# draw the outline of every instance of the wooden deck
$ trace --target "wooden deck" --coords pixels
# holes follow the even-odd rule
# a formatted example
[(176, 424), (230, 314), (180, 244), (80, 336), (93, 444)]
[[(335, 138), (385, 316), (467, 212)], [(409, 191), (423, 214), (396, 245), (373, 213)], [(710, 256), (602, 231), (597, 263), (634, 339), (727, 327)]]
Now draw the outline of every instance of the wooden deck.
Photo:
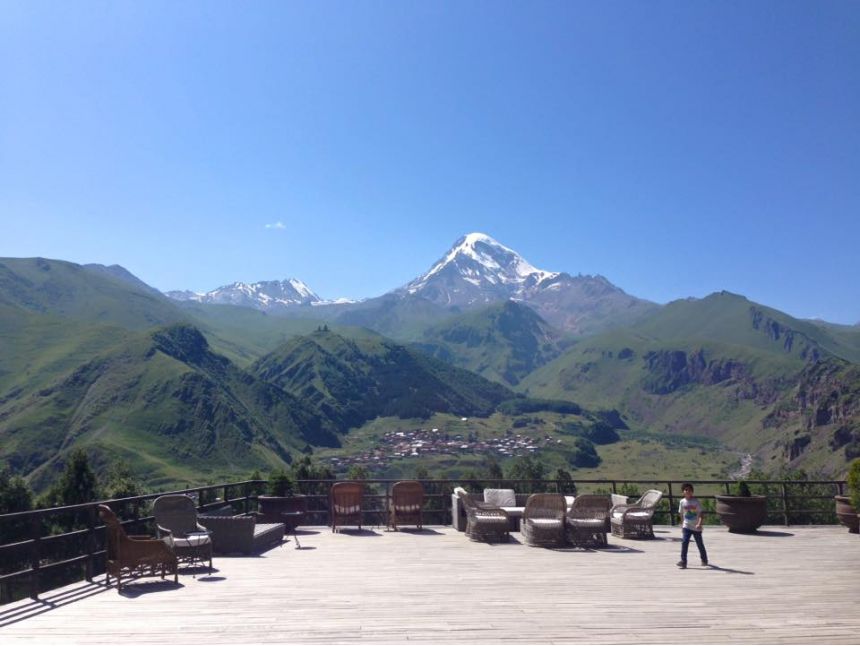
[(690, 569), (678, 570), (679, 529), (657, 528), (657, 541), (610, 539), (611, 549), (596, 551), (539, 549), (516, 542), (502, 545), (474, 544), (450, 527), (433, 527), (422, 533), (375, 530), (334, 535), (324, 528), (298, 535), (304, 549), (297, 550), (292, 540), (257, 557), (216, 557), (214, 575), (180, 573), (180, 586), (145, 578), (129, 585), (122, 595), (105, 587), (102, 576), (94, 584), (80, 583), (45, 595), (40, 602), (24, 601), (0, 607), (0, 644), (60, 642), (67, 644), (196, 644), (393, 642), (446, 643), (689, 643), (859, 643), (860, 632), (860, 538), (836, 527), (772, 527), (755, 536), (730, 535), (722, 528), (705, 529), (712, 567), (700, 568), (695, 546), (691, 544)]

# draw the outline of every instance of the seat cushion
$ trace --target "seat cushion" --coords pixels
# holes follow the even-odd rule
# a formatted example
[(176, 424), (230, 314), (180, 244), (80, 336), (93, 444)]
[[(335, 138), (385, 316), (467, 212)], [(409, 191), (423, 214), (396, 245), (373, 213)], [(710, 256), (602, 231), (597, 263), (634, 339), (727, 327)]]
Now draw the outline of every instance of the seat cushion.
[(503, 516), (495, 515), (497, 514), (485, 515), (481, 514), (480, 510), (476, 512), (475, 517), (481, 524), (488, 523), (496, 523), (507, 526), (508, 519)]
[(633, 519), (639, 521), (645, 521), (650, 519), (653, 513), (646, 511), (638, 511), (636, 512), (629, 512), (627, 515), (627, 519)]
[(174, 548), (195, 548), (211, 543), (211, 536), (202, 536), (198, 537), (197, 536), (190, 538), (173, 538)]
[(343, 515), (349, 515), (358, 513), (361, 511), (361, 507), (357, 505), (347, 506), (335, 505), (334, 508), (337, 513)]
[(484, 502), (490, 504), (501, 507), (516, 507), (516, 497), (514, 489), (492, 489), (488, 488), (484, 490)]
[(548, 529), (554, 527), (563, 527), (563, 520), (554, 519), (548, 518), (531, 518), (527, 520), (531, 524), (537, 527), (544, 529)]

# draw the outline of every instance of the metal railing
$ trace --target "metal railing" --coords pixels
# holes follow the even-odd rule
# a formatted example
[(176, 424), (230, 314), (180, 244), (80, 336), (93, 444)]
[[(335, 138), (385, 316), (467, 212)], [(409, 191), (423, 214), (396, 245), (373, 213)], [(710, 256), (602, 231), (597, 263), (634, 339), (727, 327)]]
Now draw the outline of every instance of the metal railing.
[[(106, 551), (104, 526), (98, 521), (97, 504), (108, 504), (124, 518), (122, 524), (138, 532), (153, 533), (153, 520), (148, 504), (159, 496), (169, 494), (187, 494), (196, 499), (198, 512), (231, 504), (235, 513), (249, 513), (256, 510), (258, 494), (263, 491), (266, 481), (248, 480), (76, 505), (0, 515), (0, 604), (28, 595), (35, 600), (40, 593), (84, 578), (88, 581), (104, 572)], [(675, 525), (682, 480), (620, 480), (598, 479), (569, 481), (492, 479), (422, 480), (426, 494), (424, 514), (428, 524), (452, 524), (451, 494), (457, 484), (476, 492), (486, 487), (511, 488), (521, 493), (541, 492), (582, 493), (620, 493), (634, 497), (648, 489), (660, 489), (665, 495), (655, 514), (655, 521)], [(831, 524), (836, 522), (833, 495), (844, 495), (845, 482), (832, 480), (807, 481), (749, 480), (748, 484), (754, 492), (768, 495), (768, 524)], [(298, 482), (298, 493), (305, 494), (308, 504), (306, 525), (327, 525), (329, 521), (329, 489), (336, 480), (304, 480)], [(363, 508), (368, 525), (386, 525), (392, 479), (366, 479)], [(736, 482), (724, 480), (695, 480), (696, 495), (708, 508), (717, 495), (728, 494)]]

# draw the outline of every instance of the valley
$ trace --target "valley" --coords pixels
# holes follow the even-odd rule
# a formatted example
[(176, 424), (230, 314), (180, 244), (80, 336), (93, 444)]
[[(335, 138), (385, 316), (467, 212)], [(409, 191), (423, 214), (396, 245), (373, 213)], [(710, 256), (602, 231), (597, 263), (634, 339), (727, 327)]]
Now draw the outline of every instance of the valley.
[(537, 270), (510, 249), (479, 233), (462, 237), (426, 274), (385, 295), (356, 302), (324, 302), (300, 279), (229, 285), (204, 298), (167, 298), (122, 268), (42, 259), (0, 259), (0, 467), (25, 477), (37, 491), (49, 486), (73, 448), (85, 447), (98, 471), (124, 460), (147, 486), (198, 484), (272, 470), (309, 453), (342, 476), (358, 466), (373, 476), (406, 477), (422, 470), (438, 477), (481, 476), (492, 462), (506, 470), (526, 455), (540, 462), (548, 474), (562, 468), (576, 477), (728, 477), (748, 455), (749, 467), (774, 474), (791, 470), (836, 478), (860, 449), (860, 335), (854, 327), (799, 320), (728, 291), (659, 305), (629, 296), (603, 278)]

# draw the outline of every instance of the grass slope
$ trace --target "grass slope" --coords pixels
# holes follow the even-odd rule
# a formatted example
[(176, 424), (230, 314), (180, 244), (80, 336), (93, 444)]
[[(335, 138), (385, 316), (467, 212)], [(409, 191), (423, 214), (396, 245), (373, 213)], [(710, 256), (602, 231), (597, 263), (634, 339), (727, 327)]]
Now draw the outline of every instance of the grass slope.
[(27, 311), (68, 319), (100, 324), (109, 324), (136, 330), (140, 330), (184, 320), (186, 316), (170, 300), (146, 288), (105, 271), (95, 270), (64, 261), (35, 258), (20, 259), (0, 258), (0, 304), (19, 307)]
[[(572, 398), (590, 407), (618, 408), (636, 428), (674, 434), (693, 434), (714, 437), (735, 450), (752, 453), (766, 467), (804, 466), (826, 475), (839, 473), (849, 456), (841, 447), (853, 444), (853, 414), (841, 422), (850, 428), (842, 431), (842, 445), (824, 440), (795, 440), (818, 423), (807, 402), (805, 411), (774, 421), (773, 408), (793, 391), (795, 401), (809, 389), (804, 376), (812, 366), (831, 365), (836, 373), (850, 365), (838, 357), (845, 354), (846, 344), (823, 329), (731, 294), (720, 293), (701, 300), (677, 301), (636, 326), (583, 340), (555, 360), (526, 377), (518, 389), (533, 396)], [(812, 435), (830, 436), (838, 430), (830, 421)]]
[(523, 377), (559, 355), (565, 345), (563, 335), (547, 323), (529, 307), (510, 301), (505, 301), (482, 309), (457, 316), (433, 326), (424, 332), (422, 340), (412, 345), (422, 351), (459, 367), (470, 370), (488, 379), (512, 386), (517, 384)]
[(257, 377), (274, 383), (312, 405), (344, 432), (378, 416), (426, 417), (436, 412), (454, 412), (461, 415), (489, 415), (499, 403), (514, 396), (510, 390), (464, 370), (458, 369), (382, 338), (365, 338), (351, 339), (330, 331), (317, 331), (310, 335), (291, 340), (253, 365), (252, 371)]
[(39, 389), (28, 389), (0, 402), (0, 455), (15, 471), (27, 474), (37, 489), (53, 480), (66, 452), (74, 446), (85, 445), (105, 463), (113, 456), (125, 457), (142, 477), (152, 484), (191, 482), (247, 474), (251, 469), (289, 462), (291, 452), (307, 443), (335, 443), (337, 439), (305, 405), (280, 389), (252, 377), (210, 350), (203, 335), (191, 326), (181, 324), (125, 338), (122, 344), (98, 354)]

